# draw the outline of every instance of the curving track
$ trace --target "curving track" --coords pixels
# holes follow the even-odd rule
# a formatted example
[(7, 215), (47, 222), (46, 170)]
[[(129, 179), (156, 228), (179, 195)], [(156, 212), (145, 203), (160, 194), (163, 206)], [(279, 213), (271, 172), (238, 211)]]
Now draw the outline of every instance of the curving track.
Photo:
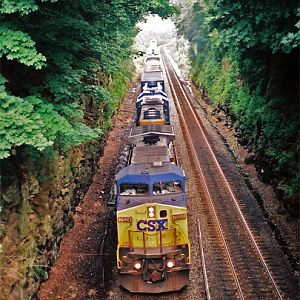
[[(206, 234), (206, 249), (200, 241), (201, 261), (207, 299), (287, 299), (291, 298), (285, 290), (285, 281), (277, 275), (276, 264), (272, 261), (272, 257), (260, 236), (259, 230), (252, 219), (251, 210), (242, 203), (239, 191), (232, 180), (226, 165), (221, 163), (222, 159), (215, 148), (214, 141), (209, 135), (194, 107), (191, 100), (182, 85), (164, 50), (162, 50), (162, 57), (165, 65), (166, 73), (184, 134), (189, 150), (189, 154), (193, 162), (199, 188), (199, 194), (202, 204), (197, 204), (203, 215), (207, 215), (209, 219)], [(200, 240), (202, 241), (200, 222), (198, 224)], [(206, 264), (207, 259), (211, 264)]]

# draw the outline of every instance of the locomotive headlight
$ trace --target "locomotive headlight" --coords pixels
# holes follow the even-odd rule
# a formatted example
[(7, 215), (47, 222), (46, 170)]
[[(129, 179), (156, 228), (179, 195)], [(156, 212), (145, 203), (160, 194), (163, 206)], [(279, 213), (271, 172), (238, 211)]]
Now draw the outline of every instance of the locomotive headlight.
[(140, 270), (142, 266), (140, 262), (135, 262), (134, 267), (136, 270)]
[(148, 216), (149, 218), (153, 218), (155, 215), (155, 208), (153, 207), (148, 207)]
[(174, 262), (170, 260), (170, 261), (167, 262), (167, 267), (169, 268), (173, 268), (174, 266)]

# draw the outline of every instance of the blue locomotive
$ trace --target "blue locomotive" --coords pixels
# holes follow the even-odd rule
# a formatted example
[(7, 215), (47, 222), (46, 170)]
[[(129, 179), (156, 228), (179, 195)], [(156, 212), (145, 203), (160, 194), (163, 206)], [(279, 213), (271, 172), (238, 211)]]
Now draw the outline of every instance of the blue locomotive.
[(138, 97), (136, 103), (136, 126), (151, 124), (166, 125), (170, 125), (169, 100), (166, 94), (162, 90), (160, 86), (157, 88), (148, 88), (146, 84), (142, 93)]

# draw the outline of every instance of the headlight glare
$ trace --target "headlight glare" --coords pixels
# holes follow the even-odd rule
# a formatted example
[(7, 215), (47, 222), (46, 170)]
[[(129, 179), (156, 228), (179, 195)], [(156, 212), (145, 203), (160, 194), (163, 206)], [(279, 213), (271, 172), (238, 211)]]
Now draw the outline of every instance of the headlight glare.
[(140, 270), (142, 266), (140, 262), (136, 262), (134, 263), (134, 267), (136, 270)]
[(167, 264), (168, 269), (169, 268), (173, 268), (174, 266), (174, 262), (172, 261), (168, 261)]

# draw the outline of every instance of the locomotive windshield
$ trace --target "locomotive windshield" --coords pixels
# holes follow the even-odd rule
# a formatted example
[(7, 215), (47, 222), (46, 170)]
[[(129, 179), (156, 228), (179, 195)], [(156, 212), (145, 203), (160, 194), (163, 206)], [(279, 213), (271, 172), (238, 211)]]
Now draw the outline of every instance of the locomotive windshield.
[(146, 184), (126, 184), (126, 183), (120, 185), (120, 195), (138, 195), (136, 196), (143, 195), (148, 195), (148, 185)]
[(153, 194), (155, 195), (159, 194), (178, 193), (182, 192), (181, 183), (180, 181), (171, 181), (169, 182), (162, 182), (154, 183), (153, 186)]

